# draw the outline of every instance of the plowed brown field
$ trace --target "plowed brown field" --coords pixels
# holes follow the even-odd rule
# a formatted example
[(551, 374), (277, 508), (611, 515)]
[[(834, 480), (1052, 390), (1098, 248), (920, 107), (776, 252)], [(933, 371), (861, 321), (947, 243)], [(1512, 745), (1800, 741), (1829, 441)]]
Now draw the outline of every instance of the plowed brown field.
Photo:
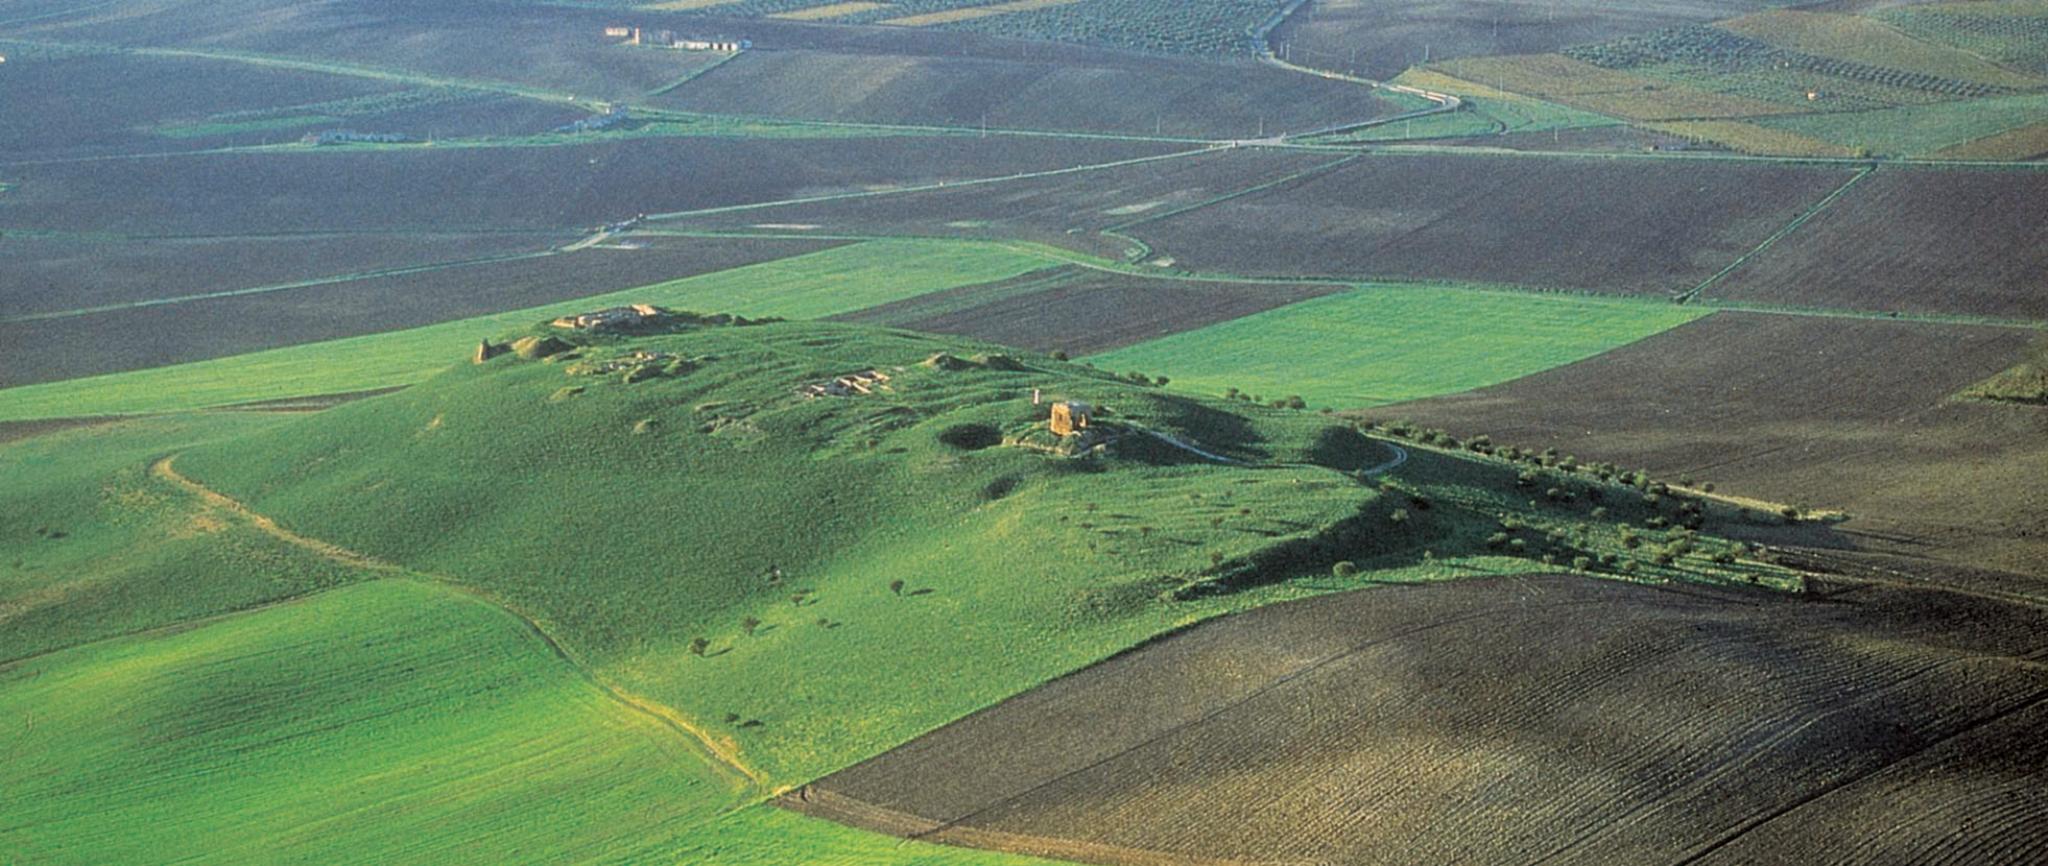
[(1429, 155), (1374, 155), (1327, 173), (1135, 228), (1130, 232), (1187, 267), (1269, 275), (1328, 274), (1429, 280), (1472, 281), (1656, 295), (1686, 291), (1760, 244), (1852, 176), (1844, 169), (1784, 165)]
[(1596, 357), (1482, 390), (1378, 409), (1380, 417), (1408, 417), (1467, 436), (1485, 433), (1502, 443), (1558, 448), (1588, 460), (1603, 460), (1716, 482), (1721, 491), (1848, 511), (1854, 518), (1839, 528), (1859, 546), (2032, 575), (2035, 592), (2048, 593), (2048, 474), (2028, 469), (2048, 465), (2048, 413), (2037, 408), (1950, 400), (1950, 395), (2016, 362), (2040, 333), (2030, 330), (1939, 325), (1899, 321), (1721, 313)]
[(1095, 234), (1104, 228), (1153, 219), (1291, 177), (1314, 174), (1344, 159), (1341, 155), (1256, 149), (1228, 149), (1102, 170), (884, 196), (787, 205), (695, 217), (674, 224), (694, 229), (1006, 238), (1021, 238), (1056, 244), (1119, 258), (1129, 252), (1128, 242)]
[(2032, 734), (2048, 697), (2043, 611), (1939, 591), (1839, 586), (1824, 600), (1648, 587), (1567, 577), (1524, 577), (1384, 588), (1269, 607), (1203, 626), (1029, 692), (784, 798), (786, 806), (918, 838), (1116, 863), (1260, 864), (1894, 862), (2028, 863), (2048, 845), (2048, 752)]
[(1933, 312), (2048, 319), (2048, 221), (2042, 218), (2041, 202), (2048, 201), (2048, 171), (1879, 171), (1790, 235), (1730, 274), (1705, 293), (1710, 298), (1882, 311)]
[(1011, 346), (1079, 355), (1100, 352), (1201, 327), (1341, 290), (1332, 285), (1227, 283), (1153, 279), (1074, 268), (1062, 268), (986, 285), (966, 287), (913, 298), (838, 317), (845, 321), (893, 326), (932, 333), (960, 335)]

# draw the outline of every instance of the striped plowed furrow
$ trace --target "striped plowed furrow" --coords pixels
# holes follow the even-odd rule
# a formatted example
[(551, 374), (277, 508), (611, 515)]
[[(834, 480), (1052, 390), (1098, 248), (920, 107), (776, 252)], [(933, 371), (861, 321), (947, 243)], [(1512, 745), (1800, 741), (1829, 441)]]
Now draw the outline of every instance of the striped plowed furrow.
[[(1948, 795), (1926, 785), (1928, 766), (1994, 790), (2016, 780), (2043, 782), (2039, 760), (1989, 766), (1990, 744), (2033, 728), (2000, 722), (2048, 692), (2048, 669), (2027, 659), (1983, 650), (2015, 642), (1939, 631), (1902, 638), (1911, 610), (1887, 603), (1889, 588), (1851, 602), (1678, 592), (1575, 579), (1541, 578), (1383, 589), (1280, 606), (1196, 629), (1064, 680), (818, 784), (857, 800), (945, 790), (944, 822), (918, 837), (974, 845), (976, 840), (1063, 840), (1081, 848), (1239, 862), (1432, 863), (1806, 862), (1824, 860), (1852, 847), (1838, 839), (1804, 847), (1805, 827), (1837, 801), (1916, 802), (1937, 821)], [(2005, 841), (1965, 833), (1948, 843), (1916, 830), (1910, 850), (2006, 859)], [(2020, 793), (1962, 808), (1984, 827), (2024, 821), (2032, 802)], [(1312, 647), (1316, 651), (1280, 661), (1284, 647)], [(1805, 852), (1797, 862), (1771, 856), (1790, 849)], [(1889, 779), (1896, 793), (1864, 796)], [(1072, 755), (1045, 743), (1082, 744)], [(1175, 693), (1200, 709), (1173, 707)]]

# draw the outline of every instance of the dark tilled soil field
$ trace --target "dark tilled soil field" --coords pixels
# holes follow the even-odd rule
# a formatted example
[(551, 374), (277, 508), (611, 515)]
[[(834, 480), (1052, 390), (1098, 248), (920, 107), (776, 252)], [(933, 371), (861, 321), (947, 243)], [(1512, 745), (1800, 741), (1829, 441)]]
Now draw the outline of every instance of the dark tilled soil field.
[(2033, 863), (2048, 846), (2048, 750), (2033, 733), (2048, 698), (2043, 611), (1949, 592), (1878, 586), (1831, 585), (1825, 599), (1644, 586), (1568, 577), (1523, 577), (1384, 588), (1272, 606), (1199, 627), (1014, 698), (784, 798), (785, 806), (903, 835), (1107, 863)]
[(1542, 53), (1680, 24), (1728, 18), (1777, 5), (1757, 0), (1565, 0), (1536, 4), (1506, 0), (1427, 0), (1413, 3), (1388, 0), (1317, 0), (1274, 34), (1296, 62), (1385, 79), (1426, 61), (1481, 55)]
[(569, 254), (327, 284), (266, 293), (120, 310), (59, 319), (0, 324), (0, 387), (166, 365), (302, 343), (418, 326), (635, 287), (814, 251), (835, 245), (833, 241), (746, 239), (665, 239), (643, 250), (592, 249)]
[(961, 126), (1048, 130), (1244, 139), (1317, 129), (1339, 122), (1365, 120), (1397, 111), (1363, 86), (1242, 63), (1204, 63), (1101, 52), (1059, 61), (1015, 58), (798, 50), (764, 50), (747, 53), (657, 100), (660, 106), (712, 113), (779, 116), (821, 120)]
[[(0, 93), (5, 93), (5, 110), (0, 110), (0, 162), (109, 153), (164, 152), (218, 145), (219, 140), (176, 140), (151, 134), (150, 126), (167, 121), (196, 120), (216, 113), (306, 104), (394, 91), (400, 86), (367, 80), (209, 60), (157, 58), (119, 55), (95, 55), (48, 60), (16, 55), (0, 66)], [(293, 133), (271, 133), (273, 141), (298, 135)], [(12, 180), (7, 170), (0, 167), (0, 180)]]
[(1023, 238), (1072, 247), (1114, 258), (1128, 253), (1126, 241), (1096, 235), (1101, 229), (1158, 216), (1334, 164), (1344, 157), (1330, 154), (1250, 149), (1227, 149), (1112, 169), (896, 195), (800, 204), (694, 217), (675, 224), (694, 229), (751, 231), (768, 230), (901, 234), (928, 236)]
[(1240, 317), (1340, 290), (1336, 286), (1199, 282), (1143, 278), (1076, 268), (1064, 268), (985, 285), (965, 287), (897, 302), (839, 317), (846, 321), (893, 326), (932, 333), (960, 335), (1006, 345), (1080, 355), (1104, 351)]
[(1139, 227), (1130, 232), (1188, 267), (1267, 275), (1337, 274), (1391, 278), (1489, 282), (1660, 296), (1688, 290), (1749, 251), (1852, 176), (1847, 170), (1786, 165), (1430, 155), (1369, 156), (1337, 171)]
[(471, 259), (526, 250), (539, 250), (575, 240), (574, 233), (559, 232), (473, 235), (335, 235), (133, 240), (113, 240), (96, 237), (0, 237), (0, 318), (282, 284), (400, 266)]
[(1588, 360), (1474, 392), (1381, 408), (1376, 417), (1410, 418), (1466, 436), (1488, 434), (1501, 444), (1559, 448), (1586, 460), (1610, 461), (1717, 483), (1721, 491), (1850, 512), (1841, 534), (1867, 548), (2033, 575), (2035, 595), (2048, 595), (2048, 474), (2029, 469), (2048, 465), (2048, 412), (2035, 407), (1952, 401), (1948, 396), (2016, 362), (2040, 333), (2019, 329), (1936, 325), (1897, 321), (1721, 313)]
[(709, 54), (633, 49), (603, 38), (601, 29), (618, 16), (601, 10), (522, 7), (517, 4), (455, 0), (427, 4), (378, 1), (311, 4), (264, 0), (210, 0), (206, 2), (133, 3), (83, 9), (79, 15), (47, 19), (12, 29), (32, 39), (271, 55), (388, 68), (437, 77), (514, 84), (592, 99), (631, 99), (674, 82), (717, 59)]
[(1138, 143), (965, 136), (821, 140), (651, 139), (576, 146), (484, 148), (325, 150), (287, 153), (245, 153), (0, 168), (0, 178), (17, 185), (0, 197), (0, 227), (155, 234), (413, 229), (452, 232), (492, 229), (574, 229), (633, 216), (936, 181), (1000, 176), (1171, 152), (1176, 146)]
[(1796, 232), (1736, 270), (1707, 293), (1710, 298), (1837, 307), (1863, 310), (1959, 313), (2048, 320), (2048, 224), (2040, 204), (2048, 199), (2048, 173), (2033, 171), (1882, 171), (1868, 178)]

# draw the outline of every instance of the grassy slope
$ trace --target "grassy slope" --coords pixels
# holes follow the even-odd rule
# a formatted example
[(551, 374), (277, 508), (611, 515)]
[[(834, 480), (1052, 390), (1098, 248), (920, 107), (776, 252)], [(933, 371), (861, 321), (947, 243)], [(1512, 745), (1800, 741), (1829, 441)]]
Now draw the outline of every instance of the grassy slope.
[(514, 617), (454, 591), (407, 581), (383, 579), (167, 636), (113, 639), (0, 671), (0, 718), (9, 721), (12, 760), (0, 765), (0, 847), (33, 863), (259, 862), (621, 862), (766, 863), (797, 851), (805, 862), (859, 864), (1026, 864), (1025, 859), (912, 845), (758, 807), (724, 817), (739, 796), (675, 732), (613, 700), (560, 659)]
[(231, 523), (147, 472), (149, 462), (165, 453), (277, 426), (281, 418), (237, 413), (152, 419), (60, 432), (0, 447), (0, 662), (104, 637), (268, 602), (357, 579), (355, 572), (303, 553), (255, 531)]
[[(961, 451), (938, 441), (941, 431), (976, 423), (1021, 436), (1031, 428), (1031, 389), (1106, 405), (1117, 415), (1247, 460), (1310, 461), (1349, 471), (1386, 461), (1391, 451), (1317, 415), (1197, 401), (1039, 358), (1030, 371), (933, 371), (915, 362), (952, 342), (851, 326), (792, 323), (631, 340), (631, 344), (707, 359), (691, 374), (626, 384), (617, 376), (570, 376), (569, 365), (504, 358), (241, 440), (188, 452), (177, 465), (301, 532), (476, 586), (534, 619), (603, 675), (696, 717), (777, 785), (804, 782), (1164, 630), (1246, 606), (1383, 579), (1427, 579), (1532, 567), (1480, 548), (1501, 510), (1530, 511), (1509, 470), (1421, 454), (1401, 470), (1444, 500), (1474, 503), (1391, 520), (1406, 498), (1323, 467), (1242, 468), (1209, 464), (1143, 439), (1122, 456), (1075, 463), (1016, 448)], [(861, 399), (802, 400), (796, 384), (872, 365), (894, 370), (895, 391)], [(1271, 581), (1245, 592), (1168, 596), (1254, 561)], [(1342, 556), (1385, 570), (1332, 583), (1329, 565)], [(1617, 526), (1602, 524), (1586, 543), (1618, 551)], [(1587, 520), (1584, 507), (1551, 516), (1570, 525)], [(686, 649), (698, 637), (710, 644), (702, 659)]]
[[(1442, 289), (1374, 287), (1305, 302), (1095, 356), (1090, 361), (1116, 371), (1134, 368), (1171, 377), (1176, 386), (1216, 394), (1232, 386), (1270, 399), (1297, 393), (1316, 405), (1361, 407), (1460, 391), (1516, 378), (1603, 352), (1698, 318), (1704, 311), (1631, 300)], [(1475, 331), (1472, 322), (1489, 322), (1493, 327)]]
[(952, 287), (1004, 279), (1053, 264), (1045, 259), (995, 244), (949, 241), (889, 241), (871, 242), (569, 302), (386, 333), (297, 346), (161, 368), (0, 390), (0, 420), (172, 411), (266, 399), (372, 389), (416, 382), (465, 354), (480, 337), (543, 318), (619, 303), (644, 301), (682, 308), (715, 309), (753, 316), (820, 317)]

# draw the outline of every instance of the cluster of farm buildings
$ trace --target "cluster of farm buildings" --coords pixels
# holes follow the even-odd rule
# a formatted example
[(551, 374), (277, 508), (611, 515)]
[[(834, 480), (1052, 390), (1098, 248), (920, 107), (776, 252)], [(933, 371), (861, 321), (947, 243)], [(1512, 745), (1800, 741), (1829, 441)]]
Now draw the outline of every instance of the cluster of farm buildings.
[(739, 39), (678, 36), (674, 30), (648, 30), (635, 26), (607, 26), (604, 31), (605, 38), (622, 39), (628, 45), (668, 48), (677, 50), (737, 53), (752, 47), (751, 40)]

